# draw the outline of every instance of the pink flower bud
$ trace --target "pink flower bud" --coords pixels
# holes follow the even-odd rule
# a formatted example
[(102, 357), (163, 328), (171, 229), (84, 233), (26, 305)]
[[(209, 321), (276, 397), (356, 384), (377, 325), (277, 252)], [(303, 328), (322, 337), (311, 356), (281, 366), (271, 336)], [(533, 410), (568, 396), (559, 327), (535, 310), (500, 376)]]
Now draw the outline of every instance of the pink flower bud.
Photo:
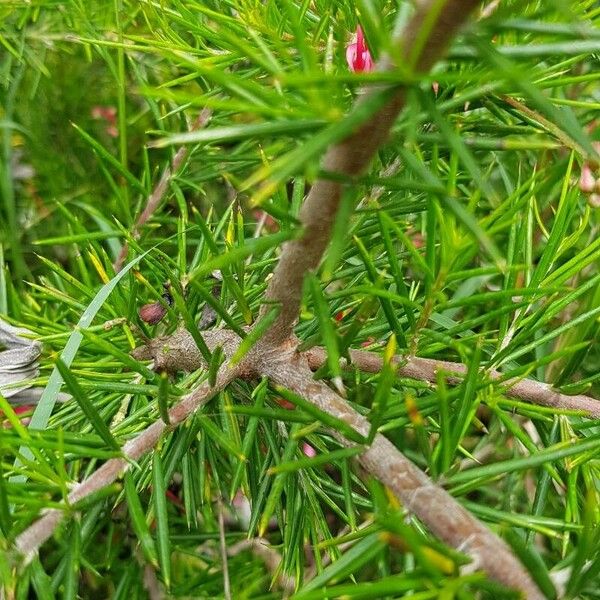
[(305, 455), (306, 456), (310, 458), (314, 458), (317, 454), (316, 450), (309, 444), (305, 442), (304, 442), (302, 446), (302, 450)]
[(588, 194), (594, 192), (596, 181), (593, 175), (590, 167), (588, 163), (584, 163), (581, 169), (581, 173), (579, 181), (579, 187), (582, 192)]
[(368, 72), (373, 70), (374, 64), (363, 35), (362, 29), (359, 25), (356, 32), (355, 40), (347, 46), (346, 53), (346, 60), (351, 71), (356, 72)]

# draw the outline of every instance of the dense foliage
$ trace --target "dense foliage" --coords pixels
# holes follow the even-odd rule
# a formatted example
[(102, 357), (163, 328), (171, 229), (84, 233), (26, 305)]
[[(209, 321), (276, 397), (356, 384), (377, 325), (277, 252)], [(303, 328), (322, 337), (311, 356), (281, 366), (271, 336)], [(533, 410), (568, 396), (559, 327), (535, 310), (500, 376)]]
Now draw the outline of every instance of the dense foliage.
[[(317, 175), (322, 154), (355, 126), (344, 117), (363, 86), (390, 82), (407, 86), (407, 106), (368, 174), (350, 179), (330, 246), (319, 272), (308, 284), (296, 333), (304, 348), (320, 344), (336, 357), (358, 348), (380, 351), (395, 344), (399, 353), (466, 363), (469, 373), (462, 383), (430, 382), (341, 369), (331, 361), (315, 375), (338, 383), (355, 409), (378, 420), (379, 431), (513, 547), (545, 592), (558, 582), (568, 597), (599, 598), (600, 428), (576, 412), (537, 406), (507, 395), (479, 369), (483, 367), (551, 383), (565, 394), (599, 395), (600, 238), (596, 195), (580, 182), (581, 171), (595, 173), (593, 152), (599, 96), (600, 9), (594, 0), (491, 2), (453, 44), (447, 59), (417, 81), (404, 71), (351, 73), (345, 53), (360, 23), (374, 59), (397, 50), (388, 41), (412, 11), (408, 1), (315, 2), (222, 0), (127, 1), (17, 0), (0, 4), (0, 316), (28, 329), (45, 345), (35, 386), (46, 387), (32, 420), (0, 398), (5, 424), (0, 433), (0, 574), (6, 597), (143, 598), (167, 591), (174, 597), (277, 598), (295, 591), (297, 598), (439, 598), (512, 597), (479, 572), (459, 572), (465, 556), (439, 543), (344, 451), (314, 414), (265, 381), (236, 381), (136, 465), (123, 480), (68, 510), (70, 516), (27, 568), (14, 570), (10, 543), (47, 507), (59, 507), (73, 483), (90, 474), (122, 444), (162, 415), (161, 410), (211, 375), (207, 370), (177, 374), (170, 382), (128, 354), (140, 341), (198, 321), (210, 305), (218, 324), (239, 330), (254, 321), (283, 241), (297, 234), (299, 206)], [(134, 237), (134, 226), (161, 174), (181, 144), (190, 151), (153, 216)], [(140, 320), (139, 307), (161, 299), (167, 281), (178, 298), (158, 325)], [(116, 274), (113, 266), (126, 240), (130, 247), (124, 270)], [(189, 131), (193, 120), (205, 109), (212, 111), (205, 126)]]

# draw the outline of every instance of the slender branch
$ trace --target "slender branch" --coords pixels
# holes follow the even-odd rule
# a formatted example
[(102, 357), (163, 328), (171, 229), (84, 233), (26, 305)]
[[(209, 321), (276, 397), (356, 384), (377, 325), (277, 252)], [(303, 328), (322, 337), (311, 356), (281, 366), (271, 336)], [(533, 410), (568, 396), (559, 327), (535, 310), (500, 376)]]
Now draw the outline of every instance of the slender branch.
[(145, 563), (141, 553), (138, 548), (136, 551), (136, 558), (143, 572), (142, 580), (144, 588), (148, 593), (149, 600), (163, 600), (166, 596), (163, 586), (157, 576), (155, 568), (148, 563)]
[(25, 561), (29, 562), (43, 543), (50, 538), (61, 521), (68, 513), (69, 507), (114, 482), (130, 467), (132, 463), (154, 448), (160, 438), (167, 430), (171, 430), (181, 424), (185, 419), (204, 405), (215, 395), (239, 375), (239, 369), (223, 366), (219, 372), (215, 386), (211, 387), (208, 383), (204, 383), (191, 393), (187, 395), (169, 410), (170, 427), (161, 420), (156, 421), (123, 446), (122, 457), (111, 459), (105, 463), (90, 476), (76, 485), (67, 498), (65, 510), (51, 509), (19, 535), (15, 542), (16, 549), (25, 557)]
[[(505, 388), (504, 394), (534, 404), (558, 409), (582, 411), (592, 418), (600, 418), (600, 401), (585, 395), (565, 395), (553, 389), (551, 385), (530, 379), (517, 379), (503, 380), (503, 374), (496, 370), (482, 372), (493, 381), (499, 379)], [(132, 354), (139, 359), (151, 359), (157, 362), (156, 368), (171, 371), (183, 370), (192, 371), (204, 366), (202, 357), (191, 335), (183, 328), (172, 335), (151, 340), (147, 346), (136, 348)], [(437, 372), (446, 373), (446, 381), (452, 385), (460, 384), (467, 372), (467, 366), (461, 363), (424, 358), (399, 356), (394, 360), (398, 366), (398, 375), (432, 383), (437, 383)], [(232, 355), (239, 342), (237, 335), (229, 330), (210, 330), (201, 333), (210, 350), (222, 345), (227, 356)], [(352, 365), (365, 372), (376, 373), (382, 369), (383, 359), (377, 353), (358, 350), (349, 350)], [(325, 349), (321, 347), (314, 347), (304, 353), (311, 369), (316, 370), (326, 363), (327, 357)]]
[[(579, 410), (591, 418), (600, 418), (600, 401), (585, 395), (566, 395), (555, 390), (551, 385), (530, 379), (520, 379), (516, 378), (505, 380), (503, 374), (496, 370), (486, 370), (482, 373), (493, 381), (501, 380), (506, 395), (537, 405), (566, 410)], [(437, 383), (437, 374), (441, 372), (445, 373), (447, 382), (451, 384), (459, 384), (467, 373), (468, 367), (462, 363), (415, 357), (399, 357), (394, 360), (398, 367), (397, 373), (402, 376), (433, 383)], [(350, 350), (349, 354), (353, 365), (360, 370), (370, 373), (378, 373), (384, 365), (382, 357), (373, 352)], [(319, 346), (306, 351), (306, 355), (311, 369), (316, 370), (326, 362), (327, 358), (325, 350)]]
[(225, 532), (224, 511), (221, 497), (219, 495), (218, 502), (218, 515), (219, 535), (221, 558), (223, 573), (223, 585), (224, 591), (223, 595), (225, 600), (232, 600), (228, 561), (227, 545), (226, 543)]
[[(132, 233), (133, 238), (137, 238), (142, 227), (155, 212), (166, 193), (173, 175), (177, 173), (185, 160), (189, 152), (189, 146), (183, 145), (177, 151), (172, 159), (171, 166), (167, 166), (164, 170), (157, 184), (148, 199), (145, 208), (139, 216), (133, 228)], [(207, 109), (203, 109), (190, 127), (189, 131), (194, 131), (205, 126), (211, 115), (211, 111)], [(119, 272), (122, 268), (128, 253), (128, 243), (125, 241), (117, 258), (114, 264), (114, 268), (115, 272)]]
[[(460, 505), (448, 492), (436, 485), (416, 466), (409, 460), (384, 436), (377, 434), (372, 443), (358, 458), (364, 469), (390, 488), (407, 509), (421, 519), (433, 533), (448, 544), (472, 557), (475, 567), (483, 570), (493, 579), (511, 588), (521, 590), (529, 600), (543, 600), (543, 596), (529, 574), (519, 562), (505, 543)], [(306, 359), (291, 349), (286, 352), (280, 348), (263, 358), (259, 370), (274, 382), (287, 388), (313, 403), (320, 409), (350, 425), (353, 429), (366, 436), (370, 428), (369, 422), (345, 401), (322, 382), (314, 381)], [(342, 435), (334, 431), (335, 437), (346, 446), (352, 445)]]
[[(329, 242), (333, 225), (343, 190), (343, 183), (319, 178), (313, 185), (301, 209), (300, 218), (304, 231), (301, 237), (284, 245), (282, 253), (266, 293), (266, 301), (281, 303), (281, 311), (265, 339), (271, 343), (279, 343), (289, 337), (298, 316), (301, 299), (303, 280), (306, 273), (317, 267)], [(429, 0), (419, 3), (414, 15), (400, 34), (392, 41), (398, 49), (402, 66), (414, 73), (426, 72), (443, 56), (450, 41), (475, 7), (480, 4), (479, 0)], [(361, 174), (369, 165), (378, 148), (385, 143), (389, 132), (405, 103), (405, 87), (396, 91), (383, 107), (347, 138), (329, 148), (322, 162), (323, 170), (353, 177)], [(354, 111), (359, 110), (377, 95), (388, 92), (393, 88), (378, 87), (367, 90), (356, 103)], [(392, 70), (391, 60), (385, 57), (377, 64), (377, 70)], [(269, 310), (265, 305), (262, 314)]]

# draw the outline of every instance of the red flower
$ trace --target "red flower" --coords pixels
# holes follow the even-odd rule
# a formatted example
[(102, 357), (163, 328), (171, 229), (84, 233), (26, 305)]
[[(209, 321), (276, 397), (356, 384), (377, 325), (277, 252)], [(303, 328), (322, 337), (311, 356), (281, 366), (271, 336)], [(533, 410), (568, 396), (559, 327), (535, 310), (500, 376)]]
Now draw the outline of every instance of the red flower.
[(362, 28), (358, 25), (354, 42), (349, 44), (346, 50), (346, 57), (348, 65), (351, 71), (356, 72), (368, 72), (374, 69), (374, 64), (363, 35)]

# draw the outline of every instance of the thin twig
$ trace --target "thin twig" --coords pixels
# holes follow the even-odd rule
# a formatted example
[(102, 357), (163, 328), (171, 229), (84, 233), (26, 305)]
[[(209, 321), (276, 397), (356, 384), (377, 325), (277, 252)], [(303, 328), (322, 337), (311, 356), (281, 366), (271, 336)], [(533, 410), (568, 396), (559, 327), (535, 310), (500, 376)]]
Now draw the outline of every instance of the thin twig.
[(147, 562), (138, 545), (132, 548), (133, 553), (142, 571), (142, 582), (145, 590), (147, 591), (149, 600), (164, 600), (166, 597), (165, 591), (162, 584), (157, 577), (156, 567)]
[[(559, 409), (580, 411), (592, 418), (600, 418), (600, 401), (585, 395), (566, 395), (555, 390), (551, 385), (530, 379), (520, 379), (516, 378), (505, 380), (503, 374), (496, 370), (483, 370), (482, 375), (493, 381), (500, 380), (506, 395), (534, 404)], [(462, 363), (415, 357), (404, 357), (400, 356), (395, 358), (395, 362), (398, 366), (397, 373), (402, 376), (414, 379), (433, 383), (437, 383), (437, 374), (441, 372), (445, 374), (447, 382), (454, 385), (461, 383), (468, 370), (467, 366)], [(349, 352), (352, 364), (360, 370), (370, 373), (377, 373), (383, 368), (383, 360), (381, 356), (373, 352), (350, 350)], [(327, 357), (325, 350), (319, 346), (305, 352), (311, 368), (315, 370), (326, 363)]]
[[(529, 574), (519, 562), (505, 543), (465, 509), (443, 489), (435, 484), (388, 440), (378, 433), (372, 443), (359, 457), (359, 461), (366, 470), (391, 489), (408, 510), (418, 516), (434, 534), (456, 549), (469, 555), (473, 560), (475, 568), (481, 569), (498, 582), (515, 589), (521, 590), (529, 600), (543, 600), (543, 596)], [(367, 419), (354, 410), (350, 405), (322, 382), (314, 380), (306, 359), (292, 350), (285, 352), (280, 348), (270, 356), (264, 356), (259, 370), (274, 382), (287, 388), (313, 403), (321, 410), (347, 423), (355, 430), (365, 436), (369, 433), (370, 425)], [(346, 446), (352, 445), (340, 433), (333, 432), (336, 438)]]
[[(266, 293), (267, 304), (263, 306), (262, 315), (267, 313), (272, 302), (281, 304), (281, 310), (278, 317), (266, 335), (267, 343), (279, 343), (290, 336), (299, 313), (304, 275), (317, 267), (330, 240), (331, 232), (343, 191), (343, 184), (338, 181), (319, 179), (313, 185), (300, 211), (300, 218), (303, 228), (302, 237), (285, 244)], [(392, 42), (398, 48), (403, 67), (408, 70), (409, 74), (426, 72), (443, 56), (450, 41), (475, 7), (479, 5), (479, 0), (447, 0), (443, 2), (429, 0), (418, 5), (415, 13), (401, 33)], [(347, 138), (329, 148), (321, 164), (323, 170), (353, 178), (365, 171), (379, 147), (384, 144), (398, 115), (405, 105), (406, 88), (379, 87), (367, 89), (354, 106), (354, 113), (364, 110), (364, 106), (387, 94), (391, 96), (387, 103)], [(378, 71), (392, 70), (392, 61), (384, 56), (377, 66)]]
[[(178, 172), (185, 160), (189, 152), (189, 146), (185, 145), (179, 148), (175, 154), (170, 165), (165, 168), (156, 186), (147, 200), (145, 208), (139, 216), (132, 230), (132, 237), (137, 240), (142, 227), (155, 212), (167, 191), (170, 182), (174, 174)], [(205, 126), (211, 115), (210, 109), (203, 109), (190, 127), (189, 131), (194, 131)], [(128, 253), (129, 246), (126, 240), (114, 264), (114, 268), (115, 272), (119, 272), (122, 268)]]
[(221, 497), (219, 496), (217, 501), (218, 505), (218, 514), (219, 534), (221, 558), (223, 569), (223, 581), (224, 591), (223, 593), (225, 600), (232, 600), (228, 564), (228, 557), (226, 540), (225, 535), (225, 530), (223, 508), (223, 503)]
[(64, 510), (54, 509), (49, 510), (16, 538), (15, 547), (25, 558), (25, 562), (29, 562), (43, 543), (50, 538), (56, 528), (68, 512), (69, 507), (116, 481), (135, 461), (154, 448), (163, 433), (177, 426), (206, 403), (215, 395), (239, 375), (239, 370), (223, 366), (219, 372), (215, 386), (211, 387), (208, 383), (204, 383), (191, 393), (187, 395), (169, 410), (170, 427), (160, 418), (123, 446), (122, 457), (110, 459), (90, 476), (76, 485), (67, 498)]
[[(148, 341), (146, 345), (135, 348), (132, 352), (132, 356), (138, 360), (153, 360), (155, 370), (171, 372), (183, 371), (190, 372), (206, 367), (206, 363), (191, 334), (185, 328), (181, 328), (168, 336), (154, 338)], [(220, 346), (226, 357), (231, 358), (237, 349), (240, 339), (234, 332), (226, 329), (201, 331), (202, 338), (211, 352)], [(243, 377), (244, 364), (242, 363), (237, 367)]]

